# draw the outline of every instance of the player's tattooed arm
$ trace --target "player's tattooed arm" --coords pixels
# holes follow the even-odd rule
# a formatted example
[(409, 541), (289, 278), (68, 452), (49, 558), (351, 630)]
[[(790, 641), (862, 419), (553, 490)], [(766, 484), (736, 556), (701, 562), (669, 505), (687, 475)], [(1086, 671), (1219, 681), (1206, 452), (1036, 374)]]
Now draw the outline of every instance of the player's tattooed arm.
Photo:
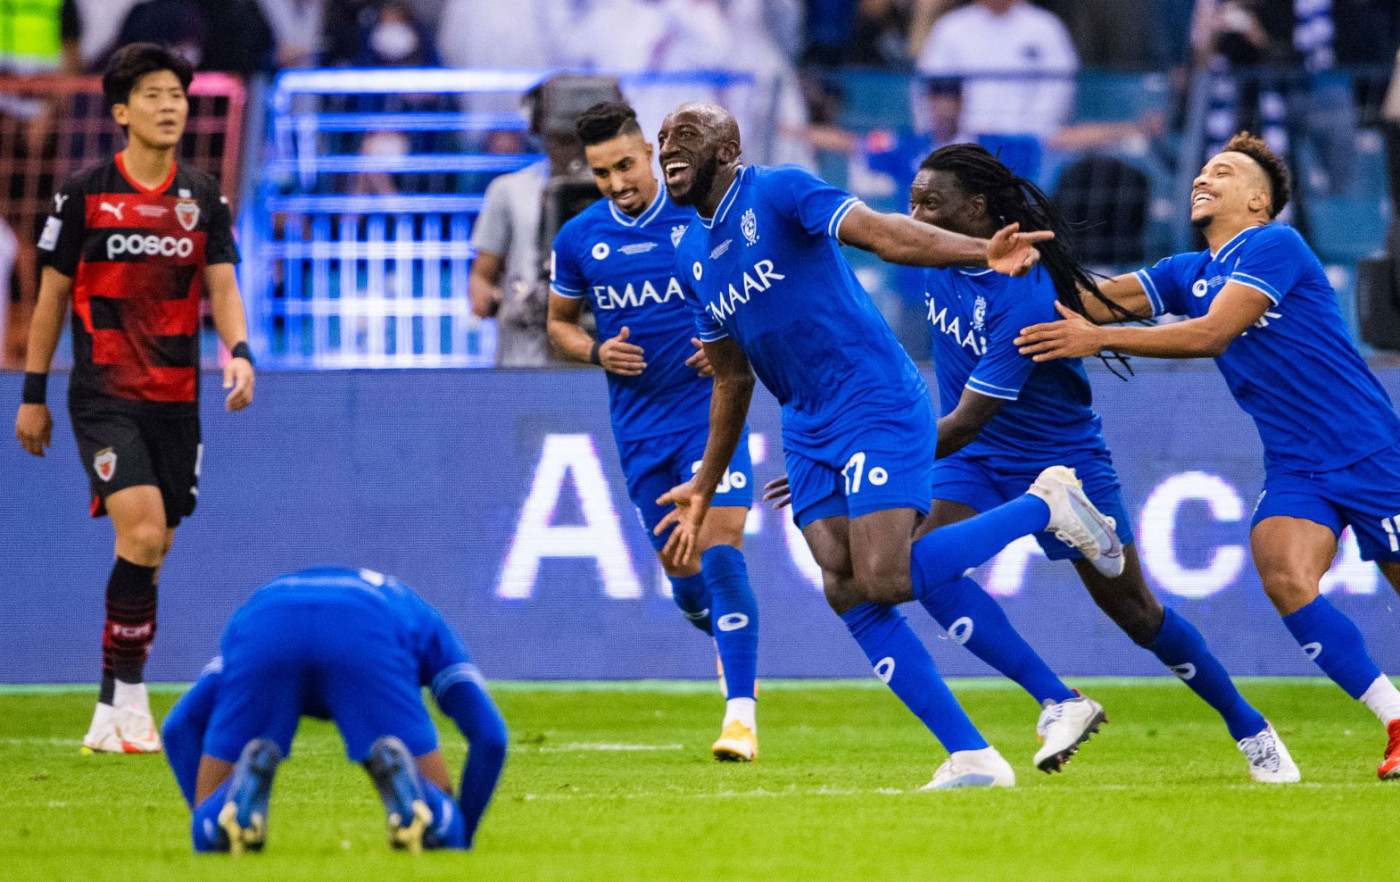
[(729, 337), (703, 344), (714, 375), (708, 440), (699, 470), (691, 480), (673, 488), (657, 500), (658, 505), (673, 505), (653, 531), (660, 536), (675, 525), (660, 556), (671, 566), (691, 566), (699, 555), (698, 535), (712, 499), (741, 440), (755, 382), (755, 378), (748, 360), (740, 346)]
[(937, 441), (936, 458), (940, 459), (951, 455), (975, 440), (986, 425), (1005, 406), (1006, 400), (981, 394), (965, 387), (957, 405), (952, 412), (940, 418), (937, 423)]
[[(238, 287), (235, 266), (231, 263), (217, 263), (205, 267), (205, 281), (210, 297), (211, 312), (216, 330), (225, 346), (232, 350), (236, 345), (247, 341), (246, 319)], [(226, 398), (226, 410), (239, 411), (251, 404), (254, 394), (255, 374), (251, 359), (233, 356), (224, 367), (223, 388), (230, 390)]]
[(840, 241), (873, 253), (886, 262), (909, 266), (942, 267), (958, 265), (987, 266), (1009, 275), (1024, 275), (1040, 257), (1034, 243), (1054, 238), (1050, 231), (1024, 233), (1014, 224), (1000, 230), (989, 240), (966, 236), (914, 220), (906, 215), (877, 212), (859, 204), (851, 208), (841, 221), (837, 231)]
[(1215, 299), (1206, 315), (1156, 327), (1099, 326), (1056, 302), (1056, 307), (1062, 317), (1059, 321), (1038, 324), (1025, 328), (1014, 342), (1020, 352), (1038, 362), (1062, 358), (1089, 357), (1106, 350), (1134, 356), (1176, 359), (1215, 357), (1225, 352), (1232, 342), (1262, 318), (1273, 302), (1257, 289), (1235, 282), (1228, 282)]
[[(25, 369), (26, 373), (47, 375), (54, 353), (61, 336), (73, 289), (73, 279), (51, 267), (46, 267), (42, 274), (39, 294), (31, 319)], [(40, 457), (44, 456), (44, 449), (51, 444), (53, 422), (51, 413), (45, 403), (30, 403), (20, 405), (16, 420), (16, 437), (27, 452)]]
[(597, 341), (580, 326), (583, 302), (581, 298), (570, 298), (551, 292), (549, 297), (547, 331), (552, 343), (565, 357), (579, 362), (596, 363), (611, 373), (626, 376), (638, 376), (646, 367), (643, 348), (627, 342), (631, 331), (626, 326), (615, 336), (603, 341)]

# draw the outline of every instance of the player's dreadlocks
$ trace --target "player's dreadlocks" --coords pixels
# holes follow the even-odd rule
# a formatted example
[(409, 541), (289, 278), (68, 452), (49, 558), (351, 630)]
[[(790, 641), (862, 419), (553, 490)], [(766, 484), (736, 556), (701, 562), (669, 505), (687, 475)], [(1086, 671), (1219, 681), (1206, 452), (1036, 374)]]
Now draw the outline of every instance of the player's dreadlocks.
[[(945, 172), (953, 175), (962, 191), (970, 196), (980, 194), (985, 198), (987, 214), (1000, 226), (1018, 222), (1022, 231), (1054, 231), (1055, 239), (1037, 244), (1041, 257), (1040, 263), (1051, 277), (1059, 301), (1075, 312), (1087, 315), (1083, 300), (1086, 293), (1096, 298), (1124, 321), (1139, 321), (1137, 317), (1102, 294), (1092, 273), (1083, 267), (1071, 243), (1071, 227), (1040, 188), (1032, 182), (1016, 175), (993, 154), (977, 144), (954, 144), (936, 150), (922, 162), (921, 169)], [(1110, 358), (1132, 372), (1125, 356), (1112, 353), (1100, 356), (1108, 365)]]

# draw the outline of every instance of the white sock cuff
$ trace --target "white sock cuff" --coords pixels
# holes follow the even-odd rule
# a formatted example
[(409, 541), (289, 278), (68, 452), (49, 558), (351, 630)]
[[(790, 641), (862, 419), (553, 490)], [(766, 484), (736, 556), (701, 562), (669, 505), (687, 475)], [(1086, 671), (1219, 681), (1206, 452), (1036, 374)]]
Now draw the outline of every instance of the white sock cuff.
[(1388, 724), (1392, 721), (1400, 718), (1400, 691), (1386, 675), (1382, 674), (1369, 686), (1360, 699), (1383, 723)]

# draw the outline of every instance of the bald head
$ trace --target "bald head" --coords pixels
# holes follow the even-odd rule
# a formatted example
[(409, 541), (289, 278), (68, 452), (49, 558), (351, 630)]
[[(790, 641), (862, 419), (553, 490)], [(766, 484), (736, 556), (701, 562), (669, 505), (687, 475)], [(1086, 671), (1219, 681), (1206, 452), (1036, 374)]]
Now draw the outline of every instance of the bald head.
[(733, 179), (741, 149), (739, 127), (731, 113), (716, 104), (695, 102), (679, 105), (665, 119), (658, 137), (661, 166), (669, 195), (678, 205), (695, 205), (703, 213), (714, 205)]

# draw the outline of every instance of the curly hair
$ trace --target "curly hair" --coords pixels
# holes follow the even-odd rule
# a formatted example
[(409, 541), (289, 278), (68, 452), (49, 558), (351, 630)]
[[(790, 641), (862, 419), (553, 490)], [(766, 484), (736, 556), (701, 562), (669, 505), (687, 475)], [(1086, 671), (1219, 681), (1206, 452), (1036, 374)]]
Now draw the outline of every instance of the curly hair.
[(1290, 199), (1291, 177), (1286, 162), (1260, 138), (1244, 131), (1232, 137), (1222, 150), (1225, 152), (1236, 152), (1246, 155), (1255, 161), (1264, 172), (1269, 181), (1271, 202), (1269, 208), (1269, 215), (1271, 219), (1278, 216)]

